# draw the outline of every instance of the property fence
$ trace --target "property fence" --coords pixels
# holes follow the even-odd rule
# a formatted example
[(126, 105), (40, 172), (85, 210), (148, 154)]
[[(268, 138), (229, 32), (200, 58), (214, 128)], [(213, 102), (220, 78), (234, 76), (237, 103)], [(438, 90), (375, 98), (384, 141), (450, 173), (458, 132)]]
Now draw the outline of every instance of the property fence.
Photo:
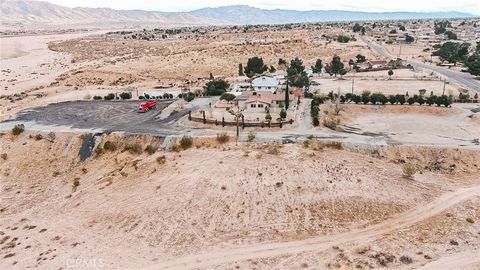
[[(293, 119), (287, 120), (289, 121), (273, 122), (245, 122), (243, 116), (240, 120), (239, 118), (238, 124), (242, 129), (246, 127), (259, 127), (264, 128), (266, 127), (271, 128), (276, 127), (283, 128), (284, 125), (289, 124), (293, 124), (294, 120)], [(204, 114), (203, 117), (195, 117), (191, 116), (191, 112), (189, 112), (189, 116), (188, 118), (190, 121), (197, 122), (205, 124), (213, 124), (217, 126), (220, 125), (223, 127), (228, 126), (237, 126), (237, 122), (235, 121), (226, 121), (222, 116), (222, 120), (212, 119), (207, 119)]]

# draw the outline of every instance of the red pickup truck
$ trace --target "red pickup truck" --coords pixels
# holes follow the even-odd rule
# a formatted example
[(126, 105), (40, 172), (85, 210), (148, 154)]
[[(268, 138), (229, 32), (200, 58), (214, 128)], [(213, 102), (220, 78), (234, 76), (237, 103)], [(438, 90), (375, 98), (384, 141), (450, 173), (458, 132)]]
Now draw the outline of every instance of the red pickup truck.
[(153, 100), (147, 100), (149, 101), (143, 102), (140, 104), (138, 112), (147, 112), (147, 111), (152, 109), (156, 109), (157, 103), (157, 101)]

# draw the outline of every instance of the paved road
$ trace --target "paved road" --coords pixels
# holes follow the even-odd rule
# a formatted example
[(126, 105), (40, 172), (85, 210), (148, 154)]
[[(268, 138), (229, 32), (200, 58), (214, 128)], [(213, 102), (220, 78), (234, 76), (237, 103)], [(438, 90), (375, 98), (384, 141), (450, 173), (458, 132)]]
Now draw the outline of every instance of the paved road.
[[(414, 60), (407, 61), (416, 69), (423, 69), (430, 70), (446, 78), (447, 80), (456, 82), (461, 85), (474, 91), (480, 92), (480, 81), (475, 80), (474, 77), (469, 74), (429, 64), (427, 64)], [(382, 46), (377, 43), (372, 41), (368, 38), (364, 36), (360, 36), (361, 39), (368, 44), (373, 51), (377, 54), (386, 59), (391, 59), (396, 58), (388, 52)]]
[(124, 131), (128, 133), (135, 134), (170, 135), (177, 133), (171, 127), (169, 123), (178, 119), (189, 112), (173, 112), (167, 119), (161, 120), (156, 118), (172, 101), (159, 101), (156, 110), (152, 110), (142, 113), (137, 112), (139, 101), (73, 101), (71, 102), (63, 102), (50, 104), (44, 107), (38, 107), (22, 111), (11, 121), (30, 122), (34, 122), (41, 125), (50, 126), (65, 126), (77, 129), (94, 129), (106, 131)]

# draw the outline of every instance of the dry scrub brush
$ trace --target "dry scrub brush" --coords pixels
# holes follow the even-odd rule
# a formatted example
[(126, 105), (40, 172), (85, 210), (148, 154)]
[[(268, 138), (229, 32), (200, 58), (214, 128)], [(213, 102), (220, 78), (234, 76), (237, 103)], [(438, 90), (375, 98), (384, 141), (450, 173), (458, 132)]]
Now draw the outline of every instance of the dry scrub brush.
[(411, 163), (406, 163), (402, 165), (402, 168), (403, 176), (410, 179), (413, 179), (413, 177), (417, 171), (417, 169), (415, 165)]

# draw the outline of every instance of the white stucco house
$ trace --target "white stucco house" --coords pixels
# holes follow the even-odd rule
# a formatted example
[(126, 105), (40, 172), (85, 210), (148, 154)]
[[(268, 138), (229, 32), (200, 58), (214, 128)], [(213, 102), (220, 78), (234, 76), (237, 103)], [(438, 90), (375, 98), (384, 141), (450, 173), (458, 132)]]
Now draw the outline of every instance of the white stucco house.
[(252, 89), (256, 91), (268, 91), (273, 93), (274, 92), (278, 89), (279, 83), (278, 79), (276, 77), (272, 76), (265, 75), (261, 75), (252, 80), (251, 85)]

